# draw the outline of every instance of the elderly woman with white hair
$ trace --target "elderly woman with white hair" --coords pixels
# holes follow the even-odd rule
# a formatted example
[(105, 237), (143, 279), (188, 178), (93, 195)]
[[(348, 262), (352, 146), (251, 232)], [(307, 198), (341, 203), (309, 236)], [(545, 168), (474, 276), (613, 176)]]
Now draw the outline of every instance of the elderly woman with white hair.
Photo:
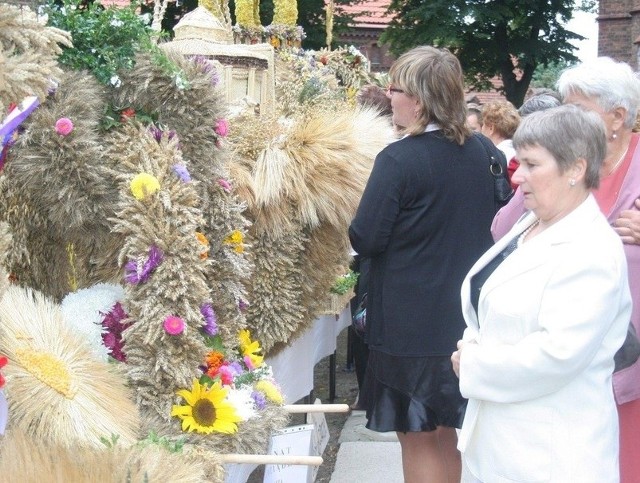
[[(558, 89), (565, 103), (574, 104), (598, 114), (604, 122), (607, 141), (607, 152), (600, 171), (601, 183), (593, 192), (600, 209), (623, 241), (628, 266), (629, 280), (633, 300), (632, 323), (640, 334), (640, 149), (637, 144), (640, 136), (632, 131), (640, 105), (640, 80), (627, 64), (603, 56), (564, 71), (558, 82)], [(620, 428), (620, 459), (621, 481), (625, 483), (637, 482), (640, 474), (640, 361), (613, 374), (613, 386), (617, 403)], [(496, 215), (492, 227), (492, 234), (496, 240), (502, 237), (525, 211), (523, 194), (520, 188), (511, 201)]]
[(618, 482), (618, 421), (612, 386), (615, 354), (624, 341), (632, 311), (624, 246), (603, 215), (591, 190), (598, 187), (601, 164), (606, 152), (605, 128), (599, 116), (574, 106), (567, 105), (532, 114), (524, 119), (513, 139), (520, 165), (514, 175), (524, 195), (524, 203), (529, 212), (471, 268), (462, 286), (462, 304), (467, 328), (452, 357), (453, 366), (460, 379), (461, 394), (469, 399), (458, 445), (463, 455), (463, 482)]

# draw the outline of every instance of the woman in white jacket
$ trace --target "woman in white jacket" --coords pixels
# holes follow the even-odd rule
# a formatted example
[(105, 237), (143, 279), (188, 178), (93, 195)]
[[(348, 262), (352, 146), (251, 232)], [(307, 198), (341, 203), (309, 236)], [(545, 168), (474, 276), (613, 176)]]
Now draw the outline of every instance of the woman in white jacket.
[(621, 238), (611, 229), (590, 192), (599, 182), (599, 170), (606, 151), (605, 130), (599, 116), (568, 105), (529, 115), (522, 123), (513, 139), (520, 165), (514, 176), (524, 195), (528, 213), (472, 267), (462, 286), (462, 302), (467, 328), (452, 357), (454, 369), (459, 374), (461, 394), (469, 399), (458, 446), (463, 455), (463, 482), (618, 482), (618, 424), (611, 380), (615, 353), (625, 339), (632, 309)]

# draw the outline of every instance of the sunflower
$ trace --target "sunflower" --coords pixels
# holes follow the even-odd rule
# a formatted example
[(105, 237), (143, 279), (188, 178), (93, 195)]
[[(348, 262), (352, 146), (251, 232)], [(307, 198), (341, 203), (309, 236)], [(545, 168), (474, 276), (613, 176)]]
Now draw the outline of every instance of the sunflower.
[(202, 434), (208, 434), (215, 432), (230, 434), (236, 433), (238, 429), (236, 423), (242, 420), (232, 405), (226, 401), (227, 390), (221, 387), (220, 383), (216, 382), (209, 388), (200, 384), (197, 379), (194, 378), (192, 390), (181, 390), (176, 393), (186, 401), (187, 405), (173, 405), (171, 415), (182, 419), (182, 431), (195, 431)]

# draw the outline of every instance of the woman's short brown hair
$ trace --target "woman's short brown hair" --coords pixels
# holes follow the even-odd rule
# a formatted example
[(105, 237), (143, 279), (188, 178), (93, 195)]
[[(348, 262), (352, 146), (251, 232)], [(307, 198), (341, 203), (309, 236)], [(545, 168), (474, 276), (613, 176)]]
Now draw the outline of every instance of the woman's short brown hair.
[(439, 125), (447, 138), (459, 144), (463, 144), (466, 138), (471, 135), (471, 131), (466, 124), (466, 106), (464, 96), (463, 72), (458, 60), (450, 51), (427, 46), (420, 46), (413, 49), (400, 56), (390, 69), (389, 74), (390, 81), (407, 95), (417, 98), (419, 103), (418, 120), (411, 126), (405, 126), (405, 132), (411, 135), (421, 134), (429, 123), (435, 123)]

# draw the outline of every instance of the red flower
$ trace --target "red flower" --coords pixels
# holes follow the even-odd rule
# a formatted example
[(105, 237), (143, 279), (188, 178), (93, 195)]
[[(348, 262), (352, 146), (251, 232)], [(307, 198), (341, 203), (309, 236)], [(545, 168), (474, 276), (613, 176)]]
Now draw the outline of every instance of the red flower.
[(322, 65), (327, 65), (328, 63), (328, 57), (323, 55), (319, 59), (320, 63), (324, 64)]
[[(8, 362), (8, 361), (7, 357), (3, 356), (0, 356), (0, 369), (4, 367)], [(3, 387), (5, 383), (5, 379), (0, 372), (0, 388), (2, 388)]]
[(135, 117), (136, 111), (132, 108), (128, 108), (122, 111), (121, 110), (121, 114), (120, 121), (124, 123), (125, 122), (129, 119)]

